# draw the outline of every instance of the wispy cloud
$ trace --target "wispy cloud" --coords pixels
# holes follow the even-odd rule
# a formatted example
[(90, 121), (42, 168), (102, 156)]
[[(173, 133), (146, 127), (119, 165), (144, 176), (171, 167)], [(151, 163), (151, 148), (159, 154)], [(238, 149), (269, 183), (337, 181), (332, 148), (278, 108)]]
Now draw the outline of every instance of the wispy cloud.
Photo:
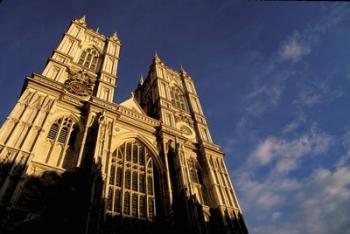
[(276, 219), (280, 218), (281, 214), (280, 212), (273, 212), (272, 217), (273, 220), (278, 220)]
[(282, 59), (286, 60), (290, 60), (294, 62), (298, 62), (299, 61), (304, 57), (310, 54), (311, 52), (311, 47), (304, 42), (300, 39), (299, 33), (295, 32), (286, 42), (284, 42), (280, 49), (280, 55)]
[(306, 122), (306, 118), (304, 114), (299, 114), (299, 115), (296, 119), (292, 121), (287, 124), (286, 125), (283, 129), (282, 132), (283, 134), (287, 134), (292, 132), (299, 128), (300, 126)]
[(280, 171), (298, 170), (294, 163), (317, 160), (314, 156), (327, 154), (337, 144), (342, 144), (345, 150), (350, 149), (350, 131), (346, 131), (340, 141), (333, 136), (321, 131), (314, 125), (310, 130), (293, 138), (268, 137), (258, 143), (243, 167), (235, 173), (237, 187), (245, 195), (241, 197), (243, 209), (249, 213), (254, 210), (254, 214), (262, 225), (256, 225), (251, 231), (255, 233), (284, 233), (288, 234), (315, 233), (348, 233), (350, 229), (350, 217), (346, 215), (350, 207), (350, 166), (340, 162), (344, 156), (335, 157), (338, 166), (331, 169), (324, 167), (314, 168), (304, 176), (300, 177), (291, 176), (291, 174), (278, 172), (280, 166)]
[[(305, 221), (303, 226), (307, 233), (350, 233), (350, 216), (346, 215), (350, 208), (349, 200), (350, 200), (350, 167), (342, 167), (334, 170), (334, 171), (327, 169), (316, 169), (310, 177), (305, 180), (302, 189), (298, 191), (299, 195), (295, 201), (300, 203), (295, 211), (295, 215), (301, 217)], [(301, 229), (299, 233), (303, 233)]]
[(319, 82), (311, 82), (311, 80), (308, 84), (302, 83), (298, 83), (297, 86), (300, 90), (296, 97), (294, 103), (299, 105), (308, 106), (313, 106), (317, 104), (319, 104), (323, 102), (324, 97), (331, 93), (328, 86), (325, 81)]
[(328, 9), (328, 17), (325, 17), (315, 24), (308, 24), (304, 30), (300, 32), (294, 31), (291, 35), (287, 40), (283, 42), (279, 50), (280, 58), (287, 61), (298, 62), (312, 53), (313, 49), (319, 42), (321, 38), (325, 33), (338, 24), (344, 21), (350, 13), (350, 9), (342, 4), (340, 4)]
[(341, 156), (336, 165), (338, 167), (343, 167), (347, 165), (350, 165), (350, 131), (348, 128), (344, 134), (341, 139), (342, 141), (342, 145), (345, 151), (345, 153)]
[[(347, 214), (350, 209), (350, 131), (345, 132), (342, 138), (321, 130), (317, 125), (307, 126), (310, 121), (315, 121), (308, 113), (317, 105), (323, 104), (336, 95), (327, 77), (316, 76), (309, 67), (315, 65), (308, 59), (315, 55), (324, 36), (349, 16), (350, 8), (342, 6), (333, 8), (324, 7), (327, 14), (297, 31), (291, 31), (278, 45), (275, 52), (268, 57), (258, 60), (262, 69), (257, 74), (250, 91), (246, 95), (242, 105), (246, 108), (240, 121), (237, 125), (236, 140), (254, 134), (253, 142), (255, 146), (251, 148), (246, 159), (233, 175), (242, 207), (246, 214), (255, 225), (251, 232), (256, 233), (300, 234), (305, 233), (350, 233), (350, 218)], [(275, 116), (272, 110), (283, 111), (288, 111), (294, 119), (288, 123), (278, 122), (257, 130), (257, 124), (265, 123)], [(269, 131), (265, 136), (261, 136), (263, 130)], [(241, 142), (237, 140), (235, 144), (237, 148)], [(244, 151), (249, 147), (242, 147)]]
[(328, 151), (334, 141), (332, 136), (318, 131), (316, 127), (313, 127), (309, 132), (299, 136), (294, 139), (289, 139), (274, 137), (268, 137), (262, 141), (250, 155), (250, 159), (253, 163), (257, 163), (263, 166), (271, 163), (275, 163), (276, 172), (281, 173), (286, 173), (291, 171), (297, 168), (299, 159), (305, 156), (313, 156), (322, 154)]
[[(236, 125), (237, 130), (243, 129), (250, 118), (260, 117), (269, 111), (279, 106), (284, 96), (285, 87), (290, 79), (298, 77), (300, 81), (300, 76), (305, 76), (303, 72), (296, 69), (296, 65), (303, 61), (315, 51), (323, 35), (327, 33), (331, 28), (345, 20), (350, 13), (350, 9), (341, 6), (330, 9), (328, 16), (316, 23), (306, 25), (304, 30), (292, 31), (285, 39), (281, 41), (275, 52), (269, 58), (261, 58), (261, 56), (257, 56), (257, 61), (252, 62), (259, 68), (251, 89), (246, 95), (244, 101), (245, 111), (242, 117), (243, 122)], [(319, 87), (312, 88), (308, 87), (296, 93), (296, 100), (305, 106), (312, 106), (321, 103), (325, 90)], [(324, 88), (327, 88), (326, 82), (323, 82)]]
[(278, 104), (280, 100), (281, 94), (284, 88), (283, 84), (279, 81), (277, 81), (269, 85), (266, 85), (258, 86), (249, 93), (246, 98), (246, 102), (248, 103), (246, 109), (251, 115), (259, 115), (266, 111), (269, 108)]
[[(350, 216), (347, 215), (350, 208), (350, 167), (342, 167), (332, 171), (324, 168), (314, 170), (309, 177), (298, 180), (292, 182), (298, 186), (292, 186), (287, 190), (283, 190), (278, 185), (289, 179), (283, 178), (276, 178), (270, 177), (259, 183), (255, 181), (249, 183), (256, 183), (256, 187), (263, 187), (272, 193), (274, 197), (278, 197), (284, 202), (276, 203), (267, 210), (265, 206), (261, 207), (258, 201), (259, 193), (255, 198), (258, 200), (250, 199), (249, 207), (256, 210), (261, 210), (260, 212), (265, 214), (266, 219), (263, 225), (257, 226), (250, 232), (257, 233), (279, 233), (291, 234), (314, 233), (320, 234), (335, 233), (350, 233)], [(278, 208), (278, 212), (273, 210)], [(288, 206), (287, 210), (283, 207)], [(263, 192), (261, 196), (265, 196)]]

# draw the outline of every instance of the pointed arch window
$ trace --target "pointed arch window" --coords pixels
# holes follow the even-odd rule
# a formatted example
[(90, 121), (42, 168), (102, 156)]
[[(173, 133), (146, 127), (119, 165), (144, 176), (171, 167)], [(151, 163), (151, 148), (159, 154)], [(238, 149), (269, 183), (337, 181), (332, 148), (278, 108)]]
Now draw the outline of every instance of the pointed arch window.
[[(50, 151), (47, 155), (45, 163), (52, 163), (56, 166), (66, 168), (66, 169), (74, 167), (76, 162), (74, 155), (75, 144), (77, 137), (78, 132), (78, 128), (72, 118), (68, 117), (63, 117), (56, 120), (52, 124), (48, 132), (47, 139), (52, 143)], [(62, 151), (59, 157), (54, 157), (51, 155), (54, 154), (53, 148), (59, 145)], [(52, 161), (53, 158), (58, 158), (58, 160)]]
[(67, 137), (68, 131), (67, 127), (63, 127), (60, 132), (58, 139), (58, 142), (64, 144), (65, 141)]
[(177, 108), (182, 110), (187, 111), (187, 107), (184, 95), (180, 90), (180, 89), (176, 87), (172, 87), (170, 93), (171, 93), (171, 97), (172, 105)]
[[(150, 151), (146, 148), (144, 144), (137, 140), (133, 140), (124, 143), (116, 149), (116, 150), (112, 155), (112, 161), (110, 171), (109, 182), (108, 186), (114, 191), (119, 191), (118, 198), (121, 202), (117, 204), (115, 202), (113, 206), (106, 206), (108, 213), (137, 218), (154, 220), (156, 210), (155, 195), (156, 197), (155, 191), (154, 166)], [(116, 199), (117, 194), (108, 193), (107, 201), (111, 201)], [(116, 174), (115, 179), (112, 179), (115, 172)], [(124, 199), (120, 199), (121, 196)], [(120, 206), (123, 207), (121, 210)]]
[(48, 139), (53, 141), (57, 141), (57, 143), (64, 144), (68, 143), (68, 138), (70, 137), (69, 145), (73, 146), (75, 142), (74, 142), (76, 137), (77, 131), (76, 127), (72, 119), (68, 117), (67, 117), (56, 120), (53, 124), (52, 124), (47, 136)]
[(87, 68), (94, 70), (96, 70), (99, 59), (99, 53), (95, 50), (91, 48), (88, 48), (82, 52), (80, 57), (78, 63), (79, 64)]
[(191, 181), (195, 183), (199, 183), (199, 180), (197, 170), (195, 163), (193, 159), (188, 159), (187, 162), (189, 168), (190, 178), (191, 176)]
[(55, 139), (56, 136), (58, 131), (58, 126), (60, 126), (56, 123), (52, 124), (52, 125), (48, 134), (48, 138), (52, 140)]

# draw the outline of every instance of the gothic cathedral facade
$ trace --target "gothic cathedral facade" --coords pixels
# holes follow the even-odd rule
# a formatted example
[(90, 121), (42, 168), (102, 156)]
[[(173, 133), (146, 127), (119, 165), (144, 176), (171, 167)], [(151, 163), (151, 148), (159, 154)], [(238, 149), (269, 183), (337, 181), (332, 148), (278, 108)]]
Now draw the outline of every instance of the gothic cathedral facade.
[[(218, 145), (214, 144), (192, 79), (182, 67), (177, 72), (165, 65), (156, 53), (146, 78), (141, 78), (130, 98), (119, 104), (113, 102), (114, 94), (117, 90), (117, 73), (121, 43), (116, 33), (110, 36), (105, 36), (87, 27), (86, 19), (83, 17), (72, 21), (57, 48), (49, 59), (42, 73), (27, 77), (20, 96), (13, 110), (3, 123), (0, 132), (0, 218), (0, 228), (11, 233), (22, 229), (38, 228), (45, 220), (61, 231), (70, 226), (75, 233), (242, 233), (248, 233), (243, 220), (241, 210), (224, 161), (224, 154)], [(54, 199), (54, 206), (47, 197)]]

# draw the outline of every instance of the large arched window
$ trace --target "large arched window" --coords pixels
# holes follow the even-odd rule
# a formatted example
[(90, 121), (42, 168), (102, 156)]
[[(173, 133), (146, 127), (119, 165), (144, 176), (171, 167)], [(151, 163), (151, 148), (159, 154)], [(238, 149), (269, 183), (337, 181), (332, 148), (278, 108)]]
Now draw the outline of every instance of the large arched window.
[(179, 109), (181, 109), (187, 111), (187, 106), (185, 100), (185, 98), (183, 94), (180, 90), (181, 89), (175, 88), (177, 87), (172, 87), (170, 92), (171, 94), (171, 98), (173, 106)]
[(95, 50), (91, 48), (88, 48), (82, 52), (79, 60), (78, 63), (79, 64), (87, 68), (94, 70), (96, 70), (97, 65), (99, 58), (99, 53)]
[(136, 218), (153, 220), (155, 219), (156, 211), (155, 203), (154, 168), (151, 152), (138, 140), (126, 142), (119, 146), (112, 155), (109, 177), (107, 204), (107, 212), (113, 215), (119, 215)]
[[(77, 131), (74, 123), (72, 119), (68, 117), (67, 117), (56, 120), (53, 124), (52, 124), (47, 137), (49, 140), (54, 141), (61, 144), (66, 144), (70, 147), (74, 147), (76, 132)], [(71, 139), (67, 139), (70, 135)]]
[(193, 184), (192, 183), (195, 195), (196, 193), (199, 202), (206, 205), (208, 201), (208, 199), (206, 195), (207, 194), (201, 171), (199, 168), (198, 162), (196, 162), (196, 160), (192, 158), (188, 158), (190, 159), (187, 159), (187, 163), (189, 174), (189, 179)]
[[(59, 167), (62, 167), (67, 169), (74, 166), (74, 159), (72, 155), (75, 149), (75, 143), (78, 132), (77, 126), (73, 120), (69, 117), (64, 117), (54, 121), (50, 128), (48, 133), (47, 138), (51, 143), (51, 148), (48, 154), (46, 159), (46, 163), (50, 162), (49, 161)], [(60, 146), (60, 150), (54, 150), (55, 146)], [(52, 162), (51, 161), (55, 158), (57, 159)]]

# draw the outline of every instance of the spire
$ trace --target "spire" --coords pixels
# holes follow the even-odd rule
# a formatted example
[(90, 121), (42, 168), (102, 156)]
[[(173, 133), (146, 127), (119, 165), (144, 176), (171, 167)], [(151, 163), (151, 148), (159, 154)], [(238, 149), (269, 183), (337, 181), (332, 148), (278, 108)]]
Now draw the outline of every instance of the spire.
[(144, 79), (142, 74), (141, 74), (139, 82), (139, 85), (142, 86), (144, 82)]
[(153, 60), (154, 63), (158, 63), (161, 62), (161, 61), (157, 53), (158, 52), (155, 52)]
[(180, 69), (180, 74), (184, 75), (185, 76), (189, 75), (187, 73), (181, 64), (180, 63), (180, 67), (179, 71)]
[(111, 35), (110, 39), (116, 41), (120, 41), (116, 32), (115, 32)]
[(99, 27), (97, 27), (96, 32), (99, 33)]
[(77, 22), (82, 25), (84, 26), (88, 25), (86, 23), (86, 15), (84, 15), (80, 18), (76, 19)]

